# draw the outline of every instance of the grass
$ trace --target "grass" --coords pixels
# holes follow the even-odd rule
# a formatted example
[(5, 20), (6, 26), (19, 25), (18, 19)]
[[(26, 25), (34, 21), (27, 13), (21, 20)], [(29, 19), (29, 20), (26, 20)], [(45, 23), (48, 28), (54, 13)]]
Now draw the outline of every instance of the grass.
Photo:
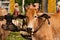
[(11, 32), (9, 36), (8, 35), (7, 40), (27, 40), (25, 39), (21, 36), (19, 32)]

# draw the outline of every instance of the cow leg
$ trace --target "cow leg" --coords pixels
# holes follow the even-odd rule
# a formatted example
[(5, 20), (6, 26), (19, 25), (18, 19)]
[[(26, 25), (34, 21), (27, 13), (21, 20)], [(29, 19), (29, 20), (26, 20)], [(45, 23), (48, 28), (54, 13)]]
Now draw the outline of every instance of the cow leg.
[(0, 40), (5, 40), (5, 38), (3, 34), (0, 35)]
[(7, 39), (3, 36), (5, 35), (2, 35), (2, 40), (6, 40)]
[(0, 40), (2, 40), (2, 34), (0, 34)]
[(3, 32), (1, 36), (1, 40), (6, 40), (6, 39), (8, 36), (10, 32), (8, 31), (3, 30)]
[(6, 40), (5, 33), (3, 32), (2, 36), (2, 40)]

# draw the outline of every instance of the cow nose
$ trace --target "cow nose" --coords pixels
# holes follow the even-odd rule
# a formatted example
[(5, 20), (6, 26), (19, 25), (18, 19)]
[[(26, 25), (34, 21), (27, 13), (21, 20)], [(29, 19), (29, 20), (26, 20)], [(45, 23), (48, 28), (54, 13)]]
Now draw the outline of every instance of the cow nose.
[(27, 30), (32, 30), (32, 28), (27, 28)]
[(27, 32), (31, 33), (32, 32), (32, 28), (27, 28)]

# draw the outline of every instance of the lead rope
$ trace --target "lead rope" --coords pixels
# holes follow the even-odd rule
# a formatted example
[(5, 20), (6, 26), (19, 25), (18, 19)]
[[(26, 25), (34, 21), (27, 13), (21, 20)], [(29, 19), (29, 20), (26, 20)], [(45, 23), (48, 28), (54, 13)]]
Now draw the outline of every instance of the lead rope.
[[(30, 34), (32, 34), (32, 35), (38, 31), (44, 23), (45, 23), (46, 19), (39, 25), (38, 24), (38, 28)], [(48, 23), (49, 28), (50, 27), (50, 23), (49, 19), (47, 19)]]
[(38, 28), (34, 31), (30, 34), (32, 35), (38, 31), (44, 23), (45, 23), (46, 19), (39, 25), (38, 24)]

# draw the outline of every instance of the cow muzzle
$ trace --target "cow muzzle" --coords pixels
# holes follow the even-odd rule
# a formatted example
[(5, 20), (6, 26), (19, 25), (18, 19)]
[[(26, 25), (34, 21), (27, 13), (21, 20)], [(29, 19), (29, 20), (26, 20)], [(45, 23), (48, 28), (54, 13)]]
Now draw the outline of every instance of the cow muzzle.
[(32, 28), (27, 28), (27, 32), (30, 33), (32, 32)]

